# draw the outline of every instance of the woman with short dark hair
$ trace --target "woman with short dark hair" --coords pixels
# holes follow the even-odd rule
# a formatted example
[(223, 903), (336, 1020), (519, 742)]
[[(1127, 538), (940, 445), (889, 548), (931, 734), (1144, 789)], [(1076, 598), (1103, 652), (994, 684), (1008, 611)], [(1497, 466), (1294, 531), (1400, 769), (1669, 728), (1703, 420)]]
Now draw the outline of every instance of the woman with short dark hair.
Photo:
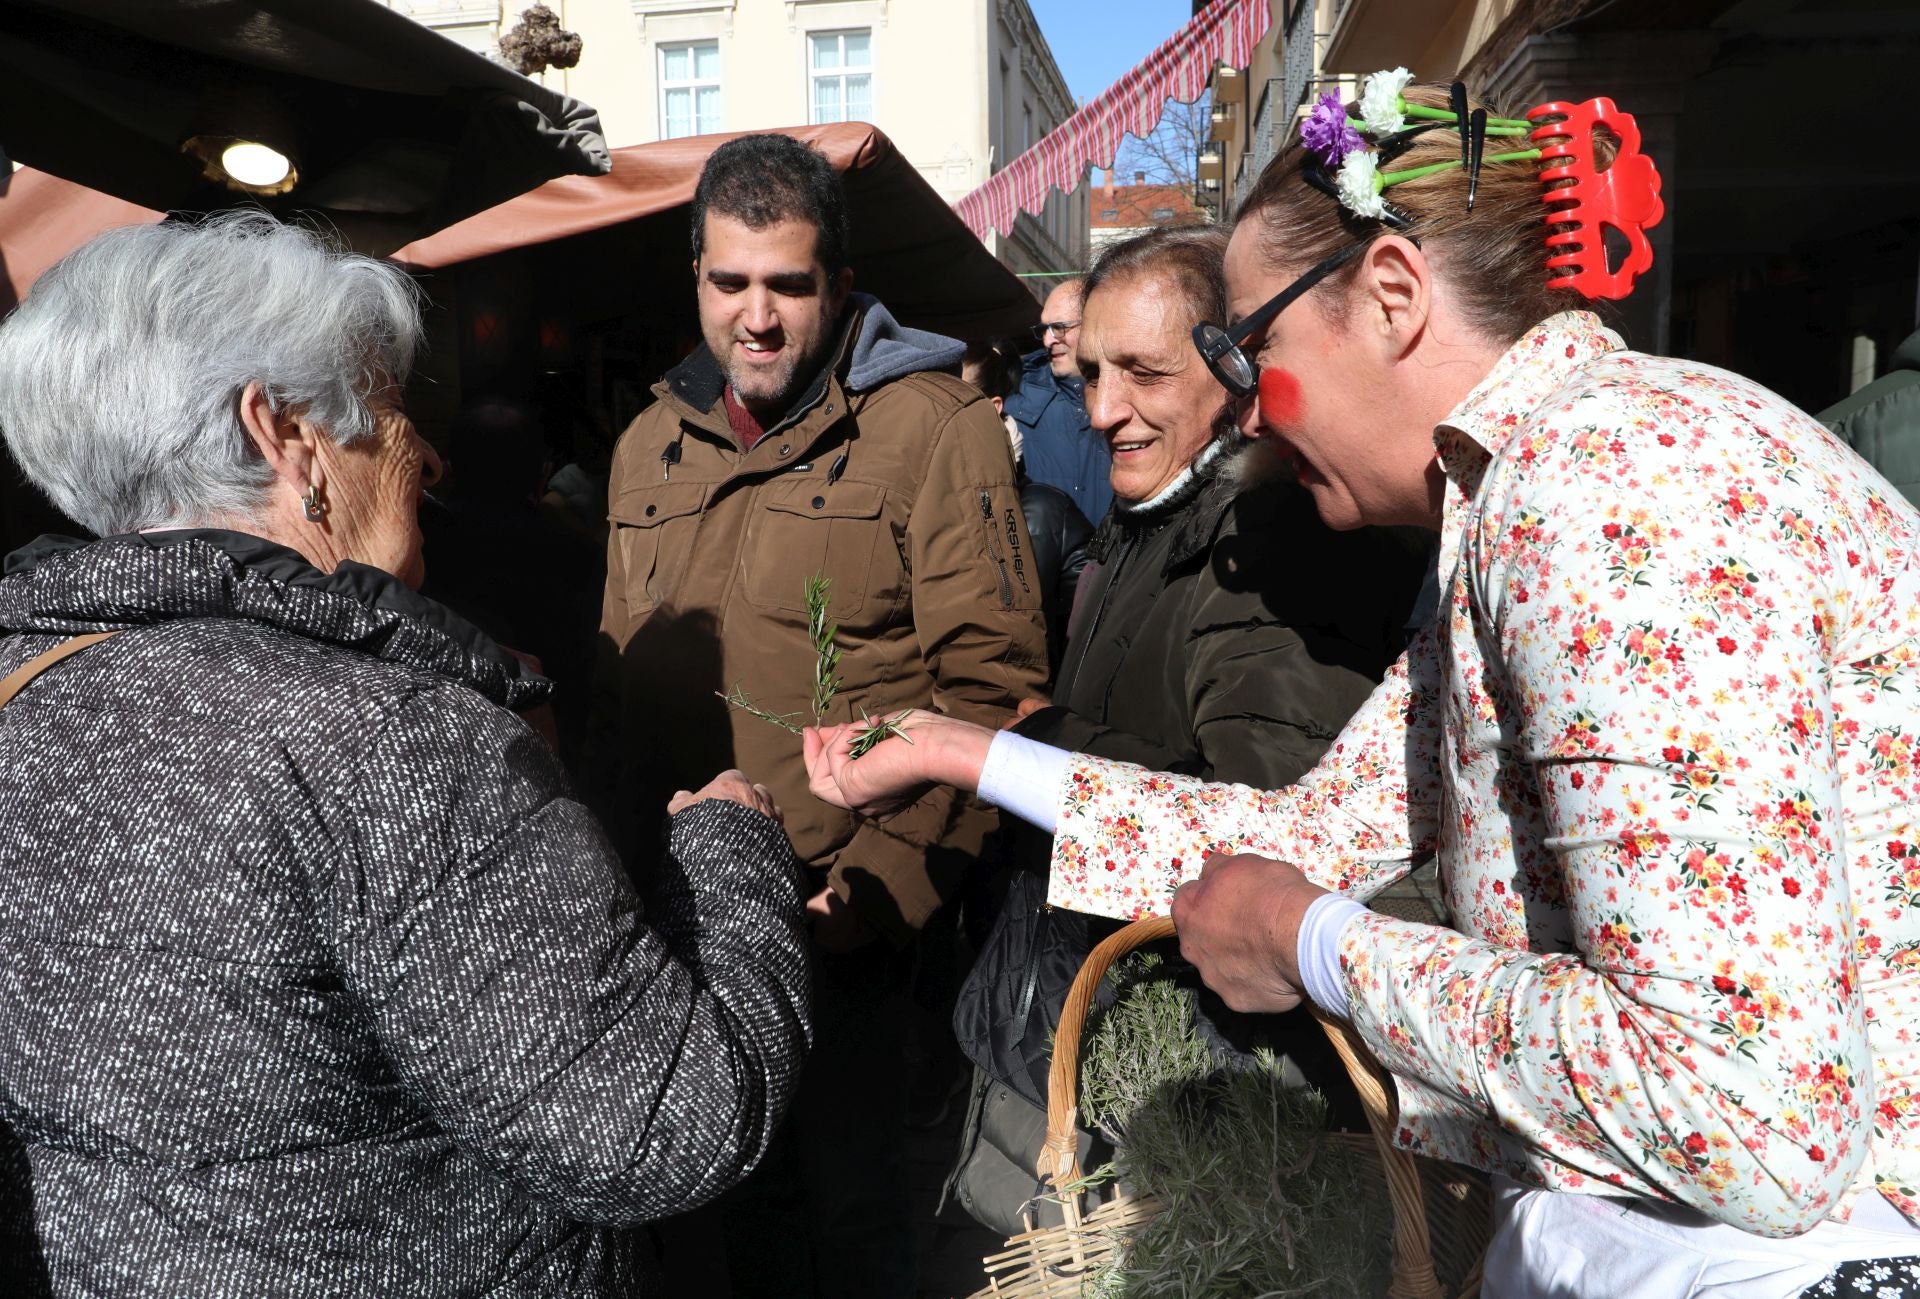
[[(1225, 312), (1224, 229), (1194, 225), (1151, 232), (1105, 249), (1088, 275), (1077, 352), (1092, 427), (1111, 447), (1115, 505), (1097, 532), (1050, 706), (1028, 714), (1012, 729), (1023, 738), (1154, 769), (1271, 787), (1305, 774), (1398, 653), (1421, 579), (1423, 549), (1376, 529), (1340, 535), (1325, 527), (1280, 460), (1235, 427), (1233, 402), (1191, 347), (1192, 327)], [(1044, 844), (1030, 845), (962, 999), (956, 1023), (971, 1055), (1032, 1107), (994, 1088), (975, 1097), (994, 1120), (972, 1126), (988, 1135), (1025, 1133), (1019, 1149), (969, 1151), (968, 1204), (989, 1226), (1017, 1231), (1039, 1147), (1052, 1033), (1072, 978), (1091, 948), (1113, 925), (1045, 906)], [(1312, 1068), (1325, 1051), (1323, 1035), (1303, 1017), (1264, 1026), (1275, 1046), (1328, 1082), (1338, 1073)], [(1215, 1000), (1204, 1008), (1217, 1022), (1226, 1014)], [(1009, 1166), (1024, 1175), (1011, 1181), (996, 1174)]]

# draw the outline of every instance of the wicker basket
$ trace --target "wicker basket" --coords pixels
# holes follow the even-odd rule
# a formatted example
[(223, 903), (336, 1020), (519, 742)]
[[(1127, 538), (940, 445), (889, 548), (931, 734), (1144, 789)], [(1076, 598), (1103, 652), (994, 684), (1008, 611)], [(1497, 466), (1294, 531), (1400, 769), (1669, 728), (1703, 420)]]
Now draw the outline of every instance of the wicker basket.
[[(989, 1281), (972, 1299), (1080, 1299), (1085, 1282), (1161, 1209), (1151, 1197), (1122, 1194), (1083, 1216), (1078, 1195), (1066, 1190), (1081, 1177), (1076, 1158), (1077, 1094), (1082, 1030), (1097, 988), (1113, 963), (1142, 945), (1174, 935), (1171, 918), (1150, 918), (1131, 924), (1095, 947), (1075, 980), (1060, 1017), (1049, 1078), (1047, 1138), (1037, 1170), (1043, 1185), (1054, 1187), (1066, 1221), (1062, 1225), (1028, 1230), (1007, 1240), (1005, 1249), (982, 1261)], [(1396, 1122), (1394, 1094), (1388, 1077), (1347, 1025), (1316, 1016), (1346, 1066), (1368, 1119), (1372, 1138), (1338, 1132), (1329, 1135), (1379, 1168), (1393, 1211), (1393, 1256), (1388, 1299), (1471, 1299), (1478, 1294), (1481, 1261), (1489, 1231), (1489, 1198), (1485, 1177), (1451, 1165), (1413, 1155), (1390, 1144)]]

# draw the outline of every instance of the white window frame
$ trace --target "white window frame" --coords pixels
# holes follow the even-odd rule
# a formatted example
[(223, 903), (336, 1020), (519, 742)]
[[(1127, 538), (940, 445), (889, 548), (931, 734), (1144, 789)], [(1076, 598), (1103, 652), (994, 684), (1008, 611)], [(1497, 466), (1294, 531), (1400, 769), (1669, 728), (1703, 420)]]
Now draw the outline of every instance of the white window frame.
[[(693, 135), (704, 133), (700, 130), (698, 89), (711, 86), (720, 92), (722, 120), (716, 129), (725, 130), (724, 64), (719, 38), (715, 36), (657, 43), (656, 48), (656, 75), (657, 87), (658, 139), (681, 138), (668, 136), (667, 93), (671, 90), (684, 89), (691, 92)], [(721, 70), (711, 79), (694, 79), (669, 82), (666, 75), (666, 62), (669, 51), (685, 50), (691, 51), (704, 46), (712, 46)], [(697, 56), (690, 56), (690, 66), (697, 68)]]
[[(873, 39), (874, 27), (848, 26), (816, 29), (805, 32), (803, 55), (806, 77), (805, 87), (808, 124), (824, 124), (816, 117), (817, 101), (814, 88), (817, 80), (833, 78), (841, 81), (841, 102), (843, 115), (838, 121), (857, 120), (845, 116), (846, 95), (845, 80), (849, 73), (845, 58), (845, 36), (864, 33), (867, 37), (869, 62), (863, 73), (868, 77), (870, 111), (877, 116), (878, 100), (877, 53)], [(822, 73), (814, 67), (815, 40), (830, 36), (840, 38), (840, 67)]]

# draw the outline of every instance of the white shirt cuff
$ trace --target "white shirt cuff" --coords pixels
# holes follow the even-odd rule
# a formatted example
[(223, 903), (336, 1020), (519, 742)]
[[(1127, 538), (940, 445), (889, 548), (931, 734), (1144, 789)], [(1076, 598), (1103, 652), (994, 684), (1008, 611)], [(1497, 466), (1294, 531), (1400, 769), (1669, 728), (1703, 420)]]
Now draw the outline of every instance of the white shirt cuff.
[(1059, 817), (1060, 795), (1074, 754), (1007, 731), (1000, 731), (993, 738), (979, 777), (977, 794), (985, 801), (1015, 815), (1050, 834), (1055, 831)]
[(1326, 1013), (1342, 1018), (1351, 1017), (1346, 983), (1339, 963), (1339, 944), (1345, 928), (1368, 909), (1345, 894), (1327, 893), (1313, 900), (1302, 919), (1297, 938), (1296, 960), (1301, 975), (1302, 989), (1311, 1001)]

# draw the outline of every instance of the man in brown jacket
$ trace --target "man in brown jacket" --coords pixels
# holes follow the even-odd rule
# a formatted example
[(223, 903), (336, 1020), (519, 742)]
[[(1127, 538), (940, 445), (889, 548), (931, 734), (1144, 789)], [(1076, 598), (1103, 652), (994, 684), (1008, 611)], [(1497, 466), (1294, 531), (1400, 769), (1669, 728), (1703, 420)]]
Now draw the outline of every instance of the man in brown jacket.
[[(840, 659), (829, 719), (882, 718), (915, 705), (998, 726), (1045, 686), (1044, 624), (1005, 431), (989, 402), (949, 373), (963, 354), (960, 342), (900, 326), (877, 300), (851, 292), (845, 200), (838, 175), (820, 154), (785, 135), (752, 135), (722, 145), (705, 167), (692, 206), (697, 296), (704, 345), (654, 387), (658, 399), (623, 434), (612, 467), (608, 580), (602, 626), (600, 761), (615, 759), (612, 813), (641, 835), (673, 790), (698, 784), (697, 773), (737, 766), (770, 787), (800, 858), (815, 869), (816, 1042), (785, 1144), (723, 1215), (735, 1294), (910, 1295), (911, 1239), (901, 1178), (905, 1069), (900, 1050), (901, 953), (921, 924), (957, 887), (994, 821), (983, 805), (938, 790), (886, 822), (859, 822), (809, 795), (798, 734), (718, 699), (736, 688), (763, 710), (811, 723), (817, 662), (804, 597), (811, 576), (828, 578)], [(797, 1196), (806, 1224), (796, 1233), (770, 1206)], [(812, 1241), (801, 1260), (793, 1236)]]

